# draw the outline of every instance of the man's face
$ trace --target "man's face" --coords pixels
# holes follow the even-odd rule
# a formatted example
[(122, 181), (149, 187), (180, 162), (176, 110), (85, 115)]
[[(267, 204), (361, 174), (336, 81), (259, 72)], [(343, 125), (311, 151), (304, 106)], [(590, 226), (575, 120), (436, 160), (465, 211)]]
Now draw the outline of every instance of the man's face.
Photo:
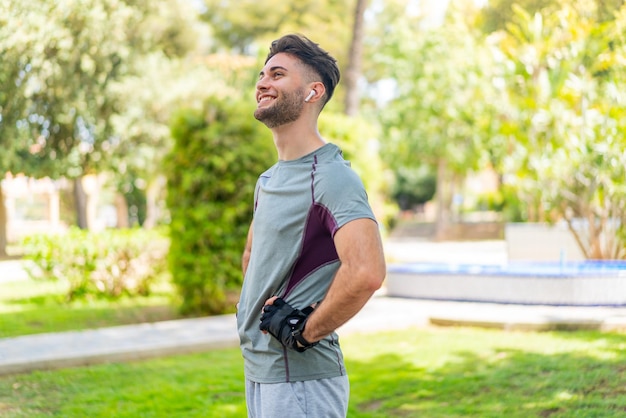
[(278, 126), (296, 121), (300, 116), (304, 107), (305, 92), (304, 83), (302, 78), (303, 68), (296, 57), (283, 53), (279, 53), (270, 58), (260, 73), (256, 91), (257, 108), (254, 113), (255, 118), (265, 124), (271, 129)]

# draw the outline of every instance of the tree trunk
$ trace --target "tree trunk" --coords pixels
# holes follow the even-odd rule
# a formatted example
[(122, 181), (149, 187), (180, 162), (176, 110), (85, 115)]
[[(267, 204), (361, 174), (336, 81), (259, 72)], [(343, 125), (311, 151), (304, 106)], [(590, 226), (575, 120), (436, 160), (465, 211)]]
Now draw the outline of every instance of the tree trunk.
[(118, 192), (115, 196), (115, 200), (114, 202), (116, 210), (116, 216), (117, 220), (116, 223), (117, 228), (129, 228), (129, 217), (128, 204), (126, 199), (123, 194)]
[(352, 117), (358, 115), (359, 103), (358, 80), (361, 73), (361, 68), (363, 48), (364, 26), (364, 14), (367, 7), (367, 0), (357, 0), (355, 8), (352, 37), (351, 43), (349, 51), (348, 65), (345, 78), (346, 93), (345, 98), (345, 114)]
[(83, 187), (82, 181), (82, 177), (74, 179), (74, 195), (75, 205), (77, 220), (77, 226), (82, 229), (88, 229), (87, 202), (87, 196)]
[(7, 221), (8, 221), (4, 195), (1, 182), (0, 184), (0, 257), (4, 257), (7, 256), (7, 226), (8, 228)]
[(445, 238), (450, 222), (450, 213), (451, 199), (449, 187), (451, 183), (447, 177), (448, 175), (447, 165), (445, 159), (441, 158), (437, 164), (436, 191), (435, 193), (436, 205), (437, 209), (436, 216), (435, 240), (441, 240)]
[(160, 209), (158, 204), (159, 198), (166, 182), (165, 176), (158, 175), (158, 177), (149, 183), (146, 193), (146, 217), (143, 224), (143, 228), (150, 229), (155, 227), (160, 217)]

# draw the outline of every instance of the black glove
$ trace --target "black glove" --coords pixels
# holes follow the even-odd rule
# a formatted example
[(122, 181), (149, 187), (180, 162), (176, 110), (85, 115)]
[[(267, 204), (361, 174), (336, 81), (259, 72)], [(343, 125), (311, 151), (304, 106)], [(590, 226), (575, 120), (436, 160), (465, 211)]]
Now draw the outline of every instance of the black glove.
[(302, 352), (316, 345), (318, 342), (310, 343), (303, 338), (301, 334), (303, 331), (308, 317), (313, 311), (313, 307), (308, 307), (302, 310), (296, 309), (287, 303), (281, 298), (277, 298), (272, 305), (265, 305), (261, 316), (260, 330), (268, 332), (277, 339), (280, 343), (286, 347)]

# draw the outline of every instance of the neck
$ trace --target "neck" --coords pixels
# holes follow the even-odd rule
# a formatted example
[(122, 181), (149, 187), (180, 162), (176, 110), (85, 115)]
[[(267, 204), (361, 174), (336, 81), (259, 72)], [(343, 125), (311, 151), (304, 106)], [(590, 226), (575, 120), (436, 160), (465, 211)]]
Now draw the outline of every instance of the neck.
[(312, 152), (321, 147), (326, 143), (319, 133), (315, 124), (304, 127), (299, 125), (298, 122), (294, 122), (276, 127), (272, 129), (273, 136), (279, 159), (285, 161), (297, 159)]

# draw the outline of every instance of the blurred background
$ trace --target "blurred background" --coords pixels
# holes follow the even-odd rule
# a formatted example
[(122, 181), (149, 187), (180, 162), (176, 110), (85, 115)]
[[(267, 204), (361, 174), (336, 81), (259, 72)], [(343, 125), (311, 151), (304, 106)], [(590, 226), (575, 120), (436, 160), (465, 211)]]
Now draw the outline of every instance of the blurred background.
[[(227, 1), (223, 0), (0, 0), (0, 207), (0, 257), (9, 258), (30, 257), (38, 267), (31, 274), (68, 280), (77, 270), (73, 296), (124, 287), (145, 293), (148, 282), (137, 286), (138, 270), (165, 260), (161, 271), (173, 280), (186, 312), (222, 312), (241, 282), (239, 261), (251, 215), (252, 192), (257, 175), (276, 161), (270, 132), (253, 118), (255, 82), (272, 40), (295, 31), (312, 39), (337, 58), (343, 75), (335, 96), (320, 117), (320, 131), (327, 141), (337, 143), (362, 177), (385, 236), (410, 236), (433, 240), (501, 240), (526, 234), (526, 241), (551, 242), (545, 231), (556, 230), (569, 243), (553, 247), (562, 258), (566, 245), (572, 258), (626, 259), (626, 8), (620, 0), (486, 0), (344, 0)], [(134, 279), (110, 284), (132, 270)], [(136, 262), (156, 242), (151, 256)]]

